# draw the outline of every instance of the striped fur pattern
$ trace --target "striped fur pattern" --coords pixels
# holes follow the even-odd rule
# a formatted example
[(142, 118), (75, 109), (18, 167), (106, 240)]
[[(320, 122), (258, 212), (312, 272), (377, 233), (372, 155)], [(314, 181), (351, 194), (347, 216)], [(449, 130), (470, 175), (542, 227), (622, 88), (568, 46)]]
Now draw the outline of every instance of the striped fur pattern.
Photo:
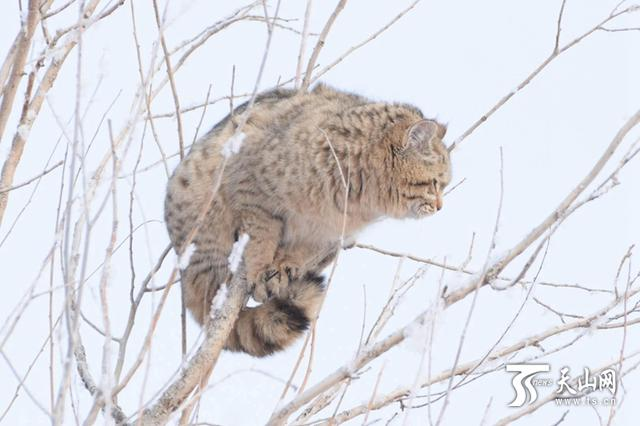
[[(404, 218), (422, 218), (442, 209), (442, 191), (451, 179), (449, 154), (442, 140), (447, 129), (435, 120), (425, 119), (418, 109), (409, 105), (373, 101), (319, 84), (311, 93), (300, 94), (287, 90), (276, 90), (259, 95), (241, 132), (246, 136), (239, 152), (228, 159), (219, 188), (193, 240), (195, 251), (181, 277), (186, 306), (198, 322), (203, 323), (208, 317), (211, 301), (220, 284), (229, 280), (228, 257), (234, 243), (243, 232), (251, 237), (243, 254), (246, 275), (260, 306), (243, 310), (227, 345), (228, 349), (263, 356), (285, 348), (303, 331), (315, 316), (323, 295), (321, 273), (336, 255), (342, 241), (348, 240), (367, 225), (383, 217)], [(247, 107), (242, 104), (197, 142), (176, 169), (169, 182), (165, 204), (165, 217), (170, 237), (176, 250), (181, 250), (201, 211), (205, 209), (221, 163), (223, 145), (236, 131), (236, 120)]]

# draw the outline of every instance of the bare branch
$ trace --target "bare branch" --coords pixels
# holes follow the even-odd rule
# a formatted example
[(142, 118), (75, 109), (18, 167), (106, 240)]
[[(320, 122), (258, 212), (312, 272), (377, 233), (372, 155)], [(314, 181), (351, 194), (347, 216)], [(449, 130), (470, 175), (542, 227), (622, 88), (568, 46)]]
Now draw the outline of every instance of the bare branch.
[(46, 169), (38, 175), (12, 187), (6, 189), (0, 188), (0, 193), (9, 192), (22, 187), (26, 186), (35, 181), (38, 180), (45, 175), (56, 169), (63, 164), (62, 160), (57, 163), (50, 167), (51, 168)]
[(144, 410), (143, 416), (134, 423), (142, 426), (166, 424), (167, 420), (172, 413), (177, 411), (193, 390), (209, 372), (215, 364), (231, 330), (240, 310), (246, 303), (248, 292), (247, 284), (242, 272), (232, 278), (226, 303), (219, 308), (212, 308), (211, 316), (206, 326), (206, 338), (196, 353), (190, 360), (178, 379), (167, 388), (156, 403), (151, 408)]
[(40, 18), (39, 4), (39, 0), (29, 0), (27, 17), (25, 23), (23, 23), (17, 39), (18, 44), (15, 49), (15, 53), (8, 55), (7, 60), (12, 59), (12, 71), (6, 85), (2, 87), (2, 101), (0, 104), (0, 141), (2, 139), (7, 121), (11, 112), (18, 86), (23, 74), (26, 61), (30, 48), (35, 29)]
[(304, 58), (307, 39), (308, 38), (309, 24), (313, 0), (307, 0), (304, 19), (303, 28), (301, 38), (296, 70), (295, 83), (294, 88), (299, 88), (301, 84), (303, 62)]
[[(507, 94), (502, 98), (475, 122), (448, 147), (449, 151), (455, 150), (460, 143), (470, 135), (481, 125), (485, 122), (514, 96), (527, 86), (537, 75), (559, 56), (585, 39), (597, 31), (602, 30), (604, 25), (616, 18), (622, 15), (635, 12), (638, 8), (633, 6), (620, 11), (614, 10), (612, 13), (596, 25), (560, 48), (556, 45), (550, 55), (523, 80), (514, 90)], [(559, 44), (560, 28), (562, 14), (564, 7), (564, 1), (561, 9), (561, 13), (558, 19), (556, 41)]]
[[(521, 241), (504, 255), (493, 263), (489, 270), (487, 276), (483, 278), (485, 283), (493, 280), (512, 260), (518, 256), (555, 223), (564, 217), (573, 203), (578, 197), (596, 177), (623, 141), (628, 133), (640, 122), (640, 111), (638, 111), (622, 126), (598, 161), (591, 170), (544, 221), (537, 226)], [(447, 304), (454, 303), (460, 300), (473, 291), (476, 286), (474, 283), (455, 291), (446, 296), (446, 300)]]
[(180, 104), (175, 81), (174, 72), (171, 62), (170, 55), (166, 43), (164, 35), (163, 24), (161, 21), (157, 4), (157, 0), (153, 0), (153, 5), (155, 20), (158, 29), (160, 42), (163, 50), (166, 70), (170, 84), (172, 96), (173, 98), (177, 121), (177, 127), (179, 142), (180, 158), (184, 158), (184, 142), (182, 120), (180, 112)]
[(331, 15), (326, 22), (321, 33), (310, 58), (307, 64), (305, 75), (299, 90), (302, 93), (307, 91), (309, 86), (311, 83), (312, 72), (321, 50), (324, 45), (329, 32), (337, 17), (346, 5), (347, 0), (339, 0), (339, 2)]
[(354, 52), (372, 41), (393, 25), (416, 6), (421, 0), (414, 0), (408, 7), (403, 10), (385, 25), (366, 39), (350, 48), (331, 63), (320, 70), (313, 78), (312, 83), (318, 80), (327, 72), (333, 68)]

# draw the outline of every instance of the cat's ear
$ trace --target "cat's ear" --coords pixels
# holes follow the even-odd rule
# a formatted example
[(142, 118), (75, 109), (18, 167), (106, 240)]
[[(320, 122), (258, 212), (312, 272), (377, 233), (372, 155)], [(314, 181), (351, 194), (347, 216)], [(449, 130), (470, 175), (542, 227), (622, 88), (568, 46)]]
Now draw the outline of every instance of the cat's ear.
[(436, 138), (443, 138), (446, 131), (445, 127), (432, 120), (425, 119), (417, 122), (410, 126), (405, 135), (405, 139), (403, 142), (404, 148), (414, 148), (421, 152), (427, 152), (432, 150), (432, 145)]

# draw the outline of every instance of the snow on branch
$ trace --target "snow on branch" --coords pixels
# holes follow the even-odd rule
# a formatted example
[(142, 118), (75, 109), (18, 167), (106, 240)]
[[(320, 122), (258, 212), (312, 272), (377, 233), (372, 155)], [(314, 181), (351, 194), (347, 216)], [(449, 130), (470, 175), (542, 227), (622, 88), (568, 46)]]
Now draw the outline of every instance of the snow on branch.
[(205, 327), (205, 339), (196, 352), (189, 360), (177, 379), (166, 389), (152, 406), (144, 411), (140, 418), (132, 423), (144, 426), (166, 424), (170, 416), (184, 405), (193, 392), (210, 373), (215, 365), (241, 309), (246, 303), (248, 296), (248, 289), (244, 275), (243, 268), (239, 268), (238, 273), (234, 275), (229, 286), (224, 285), (225, 291), (219, 291), (218, 295), (222, 294), (226, 297), (218, 296), (225, 301), (211, 311), (211, 317)]
[(246, 136), (242, 131), (231, 136), (223, 145), (222, 151), (222, 155), (227, 159), (233, 155), (239, 152)]
[(231, 253), (228, 258), (228, 262), (231, 273), (235, 273), (239, 267), (246, 245), (250, 239), (249, 234), (243, 233), (239, 238), (234, 244)]
[(187, 268), (190, 262), (191, 257), (193, 254), (197, 249), (196, 245), (194, 243), (190, 243), (184, 251), (178, 258), (178, 265), (181, 270), (183, 270)]

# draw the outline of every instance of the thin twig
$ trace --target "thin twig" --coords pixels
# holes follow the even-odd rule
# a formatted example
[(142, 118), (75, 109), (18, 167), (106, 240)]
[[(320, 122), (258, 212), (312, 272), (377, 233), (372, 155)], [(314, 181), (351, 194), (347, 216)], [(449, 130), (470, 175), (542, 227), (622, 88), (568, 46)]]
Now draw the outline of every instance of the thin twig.
[(19, 184), (15, 185), (10, 188), (4, 189), (0, 188), (0, 193), (8, 192), (26, 186), (35, 181), (39, 179), (56, 169), (63, 164), (62, 160), (45, 170), (39, 174)]
[(307, 64), (305, 75), (299, 90), (302, 93), (306, 92), (311, 82), (312, 72), (321, 50), (324, 45), (329, 32), (337, 17), (344, 8), (346, 4), (347, 0), (339, 0), (339, 1), (334, 10), (326, 22), (321, 32), (318, 40), (315, 46), (311, 56)]

